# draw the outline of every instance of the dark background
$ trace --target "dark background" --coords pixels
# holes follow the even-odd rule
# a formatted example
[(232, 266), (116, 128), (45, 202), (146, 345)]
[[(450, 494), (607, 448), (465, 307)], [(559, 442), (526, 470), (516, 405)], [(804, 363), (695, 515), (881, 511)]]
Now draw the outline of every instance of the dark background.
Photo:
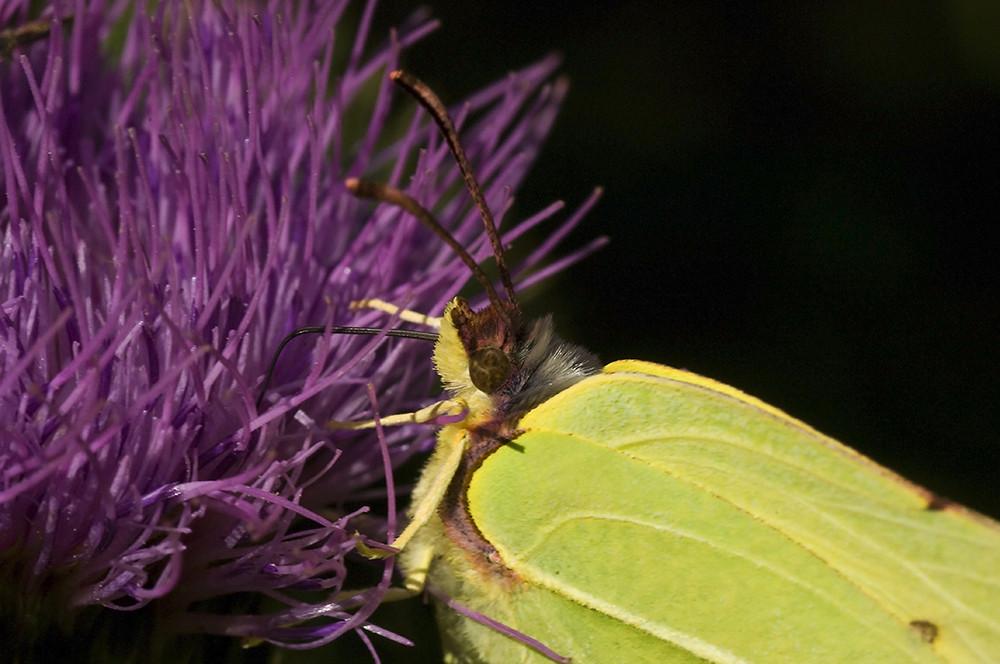
[[(740, 8), (730, 2), (580, 2), (538, 7), (534, 2), (473, 3), (443, 0), (430, 3), (443, 28), (404, 55), (403, 63), (451, 102), (554, 50), (562, 52), (571, 93), (546, 149), (520, 194), (519, 218), (560, 197), (572, 208), (600, 184), (606, 195), (569, 242), (578, 246), (598, 235), (610, 235), (611, 245), (555, 280), (525, 304), (530, 314), (553, 310), (564, 335), (597, 351), (604, 360), (639, 358), (694, 370), (749, 392), (933, 490), (996, 517), (1000, 515), (1000, 446), (997, 439), (1000, 353), (998, 349), (997, 152), (1000, 141), (1000, 4), (990, 1), (773, 2)], [(378, 26), (393, 26), (419, 5), (394, 1), (378, 7)]]

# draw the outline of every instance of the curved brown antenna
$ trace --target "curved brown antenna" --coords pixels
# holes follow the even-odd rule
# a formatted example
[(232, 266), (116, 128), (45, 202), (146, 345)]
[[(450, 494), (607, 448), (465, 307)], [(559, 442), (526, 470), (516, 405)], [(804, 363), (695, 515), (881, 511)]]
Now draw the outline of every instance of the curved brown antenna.
[[(430, 88), (415, 76), (401, 70), (396, 70), (390, 74), (391, 80), (412, 95), (427, 111), (438, 126), (461, 170), (469, 192), (482, 218), (487, 236), (491, 244), (499, 273), (507, 298), (517, 308), (517, 300), (505, 259), (501, 241), (494, 220), (462, 147), (455, 126), (442, 102)], [(497, 303), (491, 294), (491, 302)]]
[(387, 184), (379, 183), (359, 178), (350, 178), (345, 181), (345, 186), (353, 195), (389, 203), (397, 206), (410, 213), (446, 242), (449, 246), (470, 269), (475, 277), (483, 286), (492, 304), (498, 302), (499, 297), (489, 278), (467, 250), (437, 221), (435, 217), (412, 197), (397, 188)]

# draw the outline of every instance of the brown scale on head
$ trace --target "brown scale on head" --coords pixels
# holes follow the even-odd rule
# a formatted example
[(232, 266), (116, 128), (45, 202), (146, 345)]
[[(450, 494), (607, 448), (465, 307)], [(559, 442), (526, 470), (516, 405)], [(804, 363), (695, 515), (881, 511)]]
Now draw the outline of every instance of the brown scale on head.
[(480, 390), (488, 394), (494, 394), (506, 381), (512, 370), (512, 359), (517, 341), (517, 334), (521, 326), (521, 313), (516, 303), (501, 300), (478, 312), (474, 311), (464, 299), (458, 299), (449, 314), (469, 359), (469, 373), (472, 383)]

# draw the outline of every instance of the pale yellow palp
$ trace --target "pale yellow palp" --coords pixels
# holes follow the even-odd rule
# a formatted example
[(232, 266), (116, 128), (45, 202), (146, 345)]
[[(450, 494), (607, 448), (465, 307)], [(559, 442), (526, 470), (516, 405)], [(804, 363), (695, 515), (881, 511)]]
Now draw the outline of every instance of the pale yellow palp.
[(440, 329), (441, 323), (441, 318), (429, 316), (418, 312), (406, 309), (402, 309), (396, 305), (377, 298), (373, 298), (356, 301), (351, 301), (350, 306), (351, 310), (366, 309), (373, 309), (385, 312), (391, 315), (396, 315), (399, 319), (404, 321), (422, 325), (435, 329)]
[[(391, 415), (380, 418), (379, 423), (383, 426), (397, 426), (405, 424), (430, 422), (441, 416), (457, 415), (468, 409), (466, 402), (460, 399), (450, 399), (440, 401), (414, 412)], [(376, 428), (375, 420), (364, 420), (353, 422), (341, 422), (330, 419), (326, 424), (327, 429), (352, 430), (358, 430)]]

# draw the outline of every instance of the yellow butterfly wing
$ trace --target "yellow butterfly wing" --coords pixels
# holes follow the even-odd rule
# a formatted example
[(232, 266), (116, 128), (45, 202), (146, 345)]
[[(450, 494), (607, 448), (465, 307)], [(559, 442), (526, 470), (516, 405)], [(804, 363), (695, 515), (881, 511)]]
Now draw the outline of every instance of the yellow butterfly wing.
[[(956, 506), (940, 504), (928, 493), (773, 408), (716, 381), (654, 364), (629, 361), (612, 364), (531, 410), (521, 419), (517, 441), (491, 454), (473, 474), (467, 490), (468, 510), (484, 539), (494, 546), (509, 575), (494, 574), (484, 565), (468, 566), (460, 553), (451, 554), (429, 579), (461, 602), (535, 638), (576, 662), (640, 661), (785, 662), (992, 662), (1000, 651), (1000, 534), (996, 523)], [(446, 630), (453, 661), (547, 661), (525, 646), (454, 613)]]

